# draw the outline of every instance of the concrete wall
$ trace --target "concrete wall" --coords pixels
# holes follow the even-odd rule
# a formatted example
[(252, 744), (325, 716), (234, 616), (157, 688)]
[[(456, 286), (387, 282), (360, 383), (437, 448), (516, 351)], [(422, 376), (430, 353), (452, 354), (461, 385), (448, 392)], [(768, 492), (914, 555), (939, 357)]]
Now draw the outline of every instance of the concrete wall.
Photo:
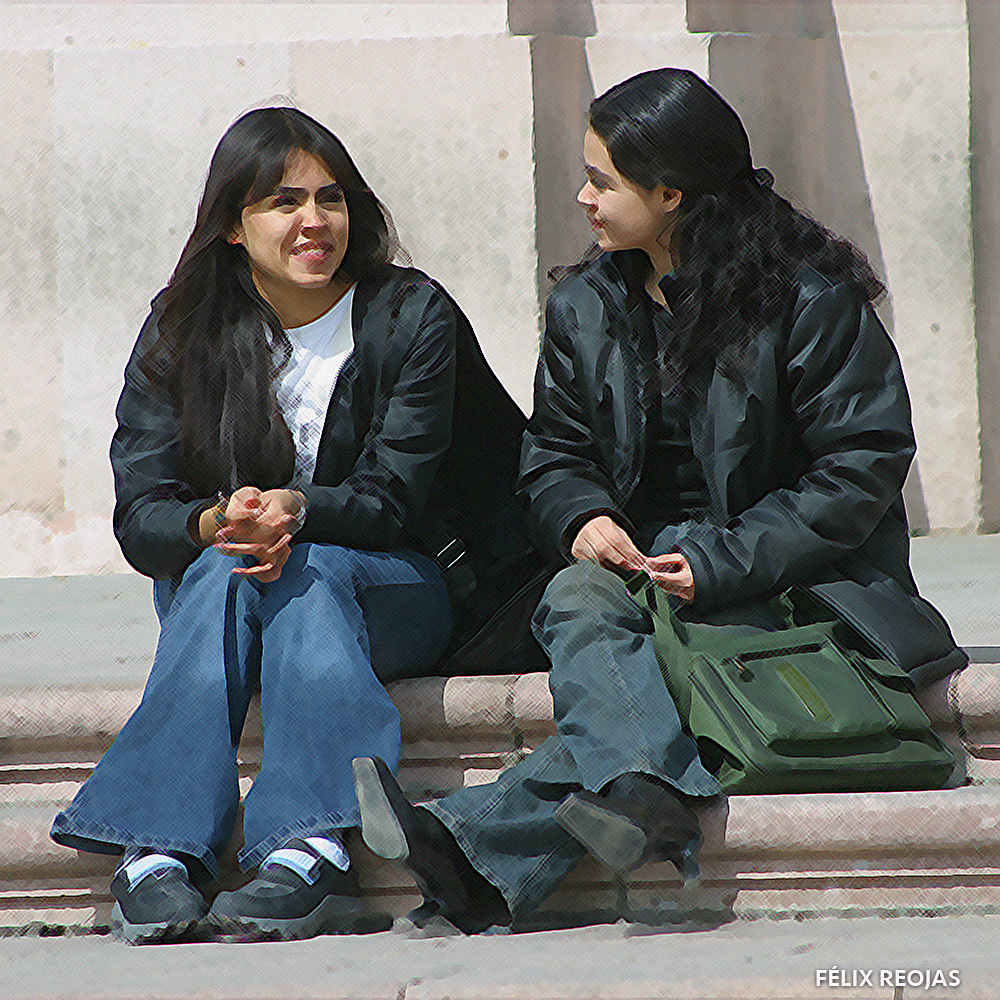
[(992, 0), (970, 0), (969, 7), (972, 233), (974, 268), (974, 295), (978, 367), (983, 529), (992, 532), (1000, 531), (1000, 386), (997, 381), (1000, 370), (1000, 209), (1000, 58), (1000, 6)]
[(984, 510), (1000, 510), (1000, 471), (979, 454), (978, 427), (1000, 423), (994, 376), (981, 366), (996, 337), (976, 339), (973, 309), (973, 205), (969, 182), (970, 52), (980, 51), (979, 80), (989, 74), (988, 39), (971, 34), (964, 3), (861, 3), (856, 0), (750, 3), (542, 0), (352, 3), (7, 4), (0, 13), (0, 125), (8, 139), (0, 153), (0, 218), (9, 237), (0, 253), (0, 525), (9, 545), (0, 576), (111, 572), (125, 568), (110, 532), (111, 480), (107, 457), (122, 369), (151, 296), (165, 283), (188, 231), (210, 153), (226, 125), (248, 108), (289, 98), (342, 134), (365, 176), (390, 208), (415, 263), (443, 281), (467, 311), (498, 374), (527, 409), (548, 267), (576, 257), (589, 238), (575, 200), (587, 101), (613, 83), (641, 69), (672, 63), (706, 75), (736, 104), (748, 123), (756, 160), (773, 168), (782, 190), (863, 247), (886, 277), (892, 298), (881, 310), (897, 341), (911, 387), (920, 454), (906, 497), (915, 526), (932, 530), (977, 530)]

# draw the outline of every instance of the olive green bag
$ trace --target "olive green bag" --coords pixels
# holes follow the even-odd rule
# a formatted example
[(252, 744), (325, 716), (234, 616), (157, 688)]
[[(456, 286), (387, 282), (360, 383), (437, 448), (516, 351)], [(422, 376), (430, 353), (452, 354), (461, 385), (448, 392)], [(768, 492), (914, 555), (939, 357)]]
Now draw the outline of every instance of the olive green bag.
[(778, 631), (749, 634), (680, 621), (652, 584), (629, 586), (650, 608), (655, 622), (654, 648), (683, 724), (696, 741), (702, 761), (717, 777), (724, 792), (735, 794), (923, 789), (943, 787), (956, 769), (954, 755), (938, 737), (912, 694), (912, 683), (906, 672), (886, 659), (864, 655), (853, 648), (857, 634), (842, 621), (821, 621), (795, 625), (794, 611), (804, 603), (815, 613), (816, 606), (805, 592), (789, 591), (773, 604), (793, 627)]

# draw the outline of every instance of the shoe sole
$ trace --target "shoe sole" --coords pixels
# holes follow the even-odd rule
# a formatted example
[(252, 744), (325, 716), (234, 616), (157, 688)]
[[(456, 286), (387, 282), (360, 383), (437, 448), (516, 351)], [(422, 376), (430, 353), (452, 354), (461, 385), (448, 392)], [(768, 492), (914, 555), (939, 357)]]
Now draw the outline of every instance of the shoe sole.
[(625, 874), (638, 866), (647, 845), (646, 834), (637, 826), (618, 814), (571, 795), (556, 810), (554, 819), (596, 858), (613, 871)]
[(344, 913), (342, 897), (326, 896), (309, 914), (294, 918), (272, 918), (224, 914), (211, 910), (206, 919), (220, 934), (258, 934), (272, 940), (299, 940), (322, 935), (375, 933), (391, 929), (393, 921), (389, 914), (373, 913), (358, 911)]
[(448, 937), (465, 936), (465, 932), (460, 929), (443, 915), (436, 915), (424, 921), (415, 922), (408, 915), (396, 919), (392, 926), (392, 934), (410, 939), (426, 939)]
[(191, 934), (204, 918), (193, 919), (179, 924), (160, 922), (140, 924), (129, 922), (124, 916), (120, 904), (116, 901), (112, 910), (111, 932), (113, 938), (131, 945), (138, 945), (181, 941)]
[(409, 847), (405, 834), (383, 784), (376, 763), (371, 758), (356, 758), (353, 762), (354, 781), (361, 814), (361, 831), (364, 842), (376, 854), (388, 860), (404, 862), (409, 858)]

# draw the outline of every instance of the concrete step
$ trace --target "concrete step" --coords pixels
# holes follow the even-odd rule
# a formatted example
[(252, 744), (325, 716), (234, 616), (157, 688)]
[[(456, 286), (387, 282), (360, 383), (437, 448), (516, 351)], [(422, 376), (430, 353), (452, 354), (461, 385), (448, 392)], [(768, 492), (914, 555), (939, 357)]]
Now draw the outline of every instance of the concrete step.
[[(703, 879), (697, 890), (682, 891), (672, 865), (646, 865), (624, 887), (597, 863), (587, 858), (546, 905), (540, 919), (553, 923), (584, 919), (613, 919), (624, 912), (650, 922), (688, 919), (693, 913), (714, 922), (736, 915), (1000, 912), (1000, 763), (991, 749), (987, 758), (966, 757), (972, 785), (943, 791), (852, 795), (732, 796), (725, 808), (704, 815)], [(52, 843), (47, 836), (52, 817), (73, 795), (137, 704), (142, 690), (121, 685), (10, 690), (0, 695), (0, 927), (101, 927), (108, 923), (111, 902), (107, 890), (114, 859), (75, 852)], [(454, 788), (488, 781), (534, 748), (552, 731), (552, 704), (545, 674), (474, 678), (424, 678), (394, 684), (390, 690), (403, 718), (404, 750), (400, 782), (414, 799), (433, 797)], [(958, 745), (953, 707), (960, 710), (965, 737), (973, 744), (995, 746), (1000, 728), (1000, 664), (979, 664), (922, 695), (926, 710), (945, 738)], [(373, 906), (401, 914), (418, 900), (413, 884), (395, 868), (374, 858), (358, 842), (351, 850)], [(259, 705), (253, 706), (240, 751), (242, 789), (249, 787), (261, 755)], [(233, 841), (224, 860), (221, 888), (239, 884)]]

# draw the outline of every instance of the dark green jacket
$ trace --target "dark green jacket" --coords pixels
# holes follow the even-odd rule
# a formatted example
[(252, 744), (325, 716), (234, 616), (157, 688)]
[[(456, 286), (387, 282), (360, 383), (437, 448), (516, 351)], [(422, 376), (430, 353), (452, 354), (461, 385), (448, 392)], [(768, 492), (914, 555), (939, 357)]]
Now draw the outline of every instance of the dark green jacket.
[[(694, 613), (768, 598), (792, 586), (804, 587), (838, 611), (922, 686), (967, 664), (939, 613), (918, 595), (908, 564), (908, 528), (900, 491), (915, 450), (907, 392), (894, 346), (869, 305), (848, 285), (835, 285), (810, 270), (801, 276), (799, 292), (783, 320), (760, 334), (742, 388), (715, 367), (706, 373), (691, 424), (692, 445), (708, 486), (709, 506), (706, 517), (680, 525), (678, 547), (691, 564), (695, 579)], [(628, 251), (603, 255), (556, 285), (548, 301), (545, 333), (535, 386), (535, 405), (522, 450), (520, 489), (527, 497), (537, 542), (550, 554), (566, 557), (576, 531), (591, 517), (606, 512), (630, 529), (623, 511), (638, 482), (646, 451), (646, 416), (660, 389), (655, 359), (643, 354), (640, 323), (645, 322), (642, 259)]]
[[(378, 277), (358, 282), (352, 308), (354, 350), (340, 375), (328, 409), (312, 483), (294, 483), (307, 497), (310, 514), (294, 542), (317, 541), (373, 551), (409, 547), (434, 558), (451, 539), (460, 538), (480, 585), (467, 615), (475, 624), (518, 585), (529, 549), (523, 513), (513, 499), (517, 460), (525, 418), (490, 369), (465, 315), (438, 284), (417, 270), (390, 267)], [(158, 315), (155, 302), (126, 369), (111, 452), (116, 488), (114, 529), (126, 559), (140, 572), (155, 578), (179, 576), (200, 551), (188, 532), (189, 517), (215, 501), (195, 494), (186, 483), (182, 466), (178, 415), (165, 392), (144, 377), (137, 359), (154, 334)]]

